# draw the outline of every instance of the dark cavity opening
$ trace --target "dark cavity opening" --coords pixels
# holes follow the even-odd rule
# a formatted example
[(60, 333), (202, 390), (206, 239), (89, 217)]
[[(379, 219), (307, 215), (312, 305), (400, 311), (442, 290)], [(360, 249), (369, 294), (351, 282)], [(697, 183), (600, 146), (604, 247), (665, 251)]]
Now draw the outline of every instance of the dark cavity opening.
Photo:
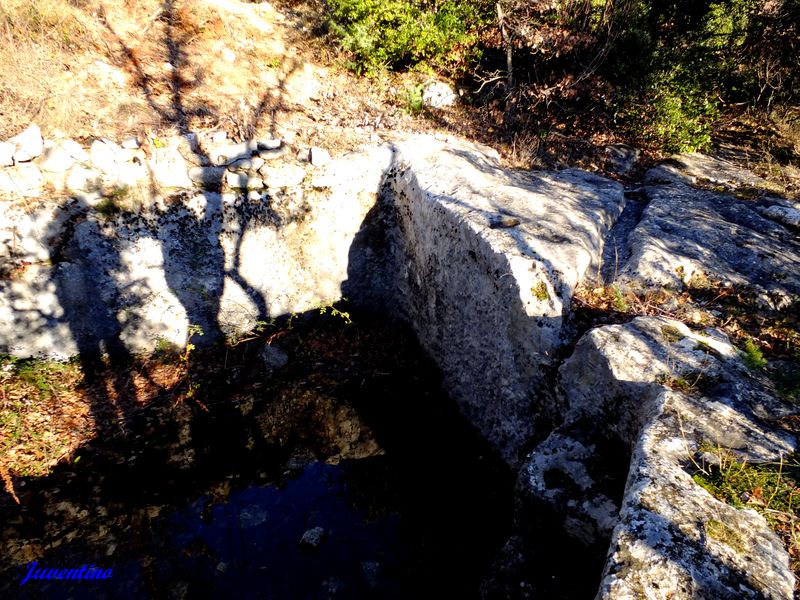
[[(111, 414), (96, 438), (47, 476), (18, 481), (19, 507), (3, 496), (0, 512), (3, 551), (0, 566), (0, 596), (30, 598), (341, 598), (480, 597), (480, 587), (511, 528), (513, 475), (465, 421), (441, 389), (439, 372), (405, 326), (366, 314), (354, 315), (352, 325), (339, 316), (312, 313), (270, 324), (258, 338), (232, 347), (212, 347), (193, 351), (180, 402), (168, 394), (145, 409), (118, 399), (125, 416)], [(42, 568), (78, 568), (87, 564), (114, 571), (106, 581), (32, 580), (20, 586), (33, 560)], [(165, 356), (162, 367), (181, 356)]]

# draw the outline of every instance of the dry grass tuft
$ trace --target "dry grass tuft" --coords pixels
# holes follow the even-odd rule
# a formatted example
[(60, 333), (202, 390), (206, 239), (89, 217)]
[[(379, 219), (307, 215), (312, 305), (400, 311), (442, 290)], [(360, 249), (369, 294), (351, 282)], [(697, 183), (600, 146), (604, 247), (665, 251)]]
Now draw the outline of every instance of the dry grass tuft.
[(75, 0), (71, 1), (59, 0), (5, 0), (0, 6), (0, 17), (5, 35), (18, 43), (31, 42), (35, 44), (46, 44), (52, 48), (73, 51), (77, 51), (88, 48), (96, 41), (95, 30), (90, 14), (86, 11), (87, 3)]
[(16, 134), (32, 121), (44, 117), (57, 128), (70, 121), (76, 108), (71, 100), (75, 95), (74, 77), (63, 77), (75, 64), (74, 57), (97, 51), (99, 38), (90, 16), (75, 3), (58, 0), (6, 0), (0, 4), (0, 62), (3, 66), (0, 74), (0, 139)]

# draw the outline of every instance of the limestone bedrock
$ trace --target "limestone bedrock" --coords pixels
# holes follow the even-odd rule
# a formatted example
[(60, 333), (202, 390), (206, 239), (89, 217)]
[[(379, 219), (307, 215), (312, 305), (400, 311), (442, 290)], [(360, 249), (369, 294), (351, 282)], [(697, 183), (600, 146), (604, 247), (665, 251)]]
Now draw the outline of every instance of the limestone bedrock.
[(647, 204), (638, 223), (627, 240), (629, 259), (620, 271), (619, 284), (633, 287), (667, 287), (679, 290), (694, 277), (706, 277), (742, 289), (749, 289), (761, 307), (781, 310), (791, 306), (800, 296), (800, 243), (795, 228), (800, 222), (800, 208), (796, 203), (768, 194), (756, 199), (741, 199), (732, 194), (695, 188), (689, 184), (699, 179), (731, 185), (754, 185), (764, 182), (751, 173), (717, 159), (690, 154), (681, 155), (649, 171), (645, 177), (646, 186), (642, 188)]
[[(103, 211), (103, 198), (79, 194), (59, 204), (49, 201), (0, 204), (0, 253), (19, 269), (0, 282), (0, 351), (20, 355), (68, 356), (79, 352), (148, 351), (161, 339), (183, 346), (193, 324), (205, 333), (192, 341), (201, 344), (221, 335), (237, 335), (274, 316), (313, 309), (341, 298), (399, 316), (411, 323), (425, 348), (442, 368), (445, 384), (470, 418), (510, 463), (515, 464), (535, 418), (549, 410), (542, 373), (565, 340), (562, 326), (575, 287), (601, 252), (604, 236), (624, 207), (621, 185), (579, 170), (539, 173), (504, 170), (494, 150), (462, 141), (419, 136), (338, 158), (291, 186), (249, 196), (242, 190), (219, 193), (220, 179), (198, 175), (188, 159), (171, 178), (197, 187), (149, 198), (134, 210)], [(126, 187), (122, 194), (141, 199), (143, 191)], [(103, 175), (116, 182), (117, 173)]]
[[(164, 339), (180, 347), (244, 334), (271, 317), (312, 310), (346, 297), (354, 304), (406, 320), (443, 373), (444, 385), (470, 422), (519, 473), (516, 498), (520, 524), (548, 517), (574, 539), (608, 554), (597, 598), (791, 598), (794, 583), (787, 552), (761, 515), (718, 502), (691, 479), (692, 464), (706, 442), (747, 461), (775, 461), (795, 450), (795, 442), (783, 433), (777, 421), (789, 414), (764, 383), (744, 367), (737, 351), (719, 330), (691, 331), (680, 322), (648, 316), (588, 331), (560, 366), (571, 336), (565, 324), (574, 290), (600, 262), (604, 241), (626, 205), (620, 184), (580, 170), (543, 173), (503, 169), (494, 150), (464, 141), (421, 135), (328, 160), (294, 160), (282, 140), (250, 141), (203, 151), (196, 136), (163, 140), (151, 156), (104, 139), (88, 150), (69, 140), (42, 142), (43, 153), (20, 163), (0, 146), (0, 262), (0, 353), (57, 357), (118, 351), (148, 352)], [(681, 285), (681, 279), (702, 275), (752, 287), (766, 305), (785, 307), (798, 295), (797, 204), (768, 196), (752, 202), (688, 186), (689, 179), (712, 167), (724, 181), (752, 181), (699, 155), (651, 171), (641, 192), (648, 205), (630, 204), (618, 283), (636, 287)], [(289, 358), (265, 347), (263, 355), (267, 375)], [(667, 386), (672, 377), (700, 383), (682, 393)], [(46, 189), (64, 189), (63, 200), (48, 200)]]
[[(529, 512), (549, 507), (572, 536), (588, 544), (611, 541), (598, 600), (624, 600), (644, 597), (737, 599), (744, 598), (792, 598), (794, 583), (787, 550), (763, 517), (753, 510), (740, 510), (714, 498), (691, 478), (705, 446), (721, 448), (743, 462), (777, 462), (795, 450), (795, 442), (779, 425), (780, 418), (791, 413), (791, 408), (771, 396), (746, 368), (738, 352), (720, 331), (695, 332), (676, 320), (640, 316), (629, 323), (592, 329), (579, 341), (572, 356), (559, 369), (559, 395), (564, 421), (531, 455), (521, 472), (519, 487), (523, 505)], [(596, 448), (606, 445), (614, 440), (633, 450), (629, 465), (621, 465), (628, 473), (621, 504), (610, 495), (601, 478), (613, 465), (597, 468)], [(698, 387), (681, 392), (668, 388), (667, 381), (682, 376)]]

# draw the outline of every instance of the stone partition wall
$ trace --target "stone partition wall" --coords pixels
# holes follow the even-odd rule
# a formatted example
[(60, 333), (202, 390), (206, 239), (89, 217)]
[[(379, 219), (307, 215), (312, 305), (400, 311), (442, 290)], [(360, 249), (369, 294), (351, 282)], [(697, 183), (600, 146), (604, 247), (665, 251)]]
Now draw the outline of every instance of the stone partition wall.
[(621, 185), (585, 172), (570, 170), (552, 174), (505, 171), (491, 152), (465, 146), (423, 143), (418, 139), (395, 145), (392, 165), (385, 180), (381, 201), (369, 218), (351, 250), (350, 277), (344, 288), (347, 296), (388, 311), (411, 323), (421, 342), (443, 371), (446, 388), (469, 418), (512, 465), (517, 463), (527, 440), (536, 434), (536, 422), (553, 422), (551, 396), (546, 389), (545, 374), (554, 363), (556, 353), (567, 340), (563, 327), (574, 289), (601, 252), (604, 236), (624, 207)]
[(155, 198), (148, 207), (108, 213), (78, 197), (58, 203), (2, 203), (5, 260), (13, 261), (10, 274), (0, 282), (0, 351), (21, 355), (45, 355), (63, 357), (91, 350), (110, 350), (116, 343), (133, 352), (149, 351), (162, 339), (181, 347), (187, 342), (189, 324), (199, 327), (208, 342), (221, 334), (237, 336), (253, 328), (259, 322), (282, 314), (305, 311), (340, 298), (340, 284), (346, 277), (349, 246), (375, 196), (381, 173), (373, 173), (371, 186), (356, 190), (344, 203), (338, 193), (280, 191), (268, 202), (238, 193), (196, 189)]

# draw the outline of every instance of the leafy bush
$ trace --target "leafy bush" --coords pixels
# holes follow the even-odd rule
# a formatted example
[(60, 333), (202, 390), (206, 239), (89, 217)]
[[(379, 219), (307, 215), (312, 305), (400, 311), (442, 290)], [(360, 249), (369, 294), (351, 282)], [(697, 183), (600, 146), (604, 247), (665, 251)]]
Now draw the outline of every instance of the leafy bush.
[(711, 125), (718, 115), (718, 104), (708, 91), (694, 81), (681, 79), (680, 74), (672, 73), (667, 75), (659, 74), (652, 88), (654, 94), (649, 109), (642, 114), (643, 125), (647, 127), (650, 137), (654, 137), (667, 152), (687, 152), (706, 149), (711, 143)]
[(709, 145), (711, 126), (723, 110), (732, 111), (741, 106), (768, 108), (776, 101), (789, 105), (795, 104), (800, 88), (796, 58), (800, 49), (800, 0), (713, 0), (699, 4), (690, 0), (672, 0), (668, 2), (633, 0), (627, 12), (625, 28), (609, 39), (611, 44), (602, 72), (619, 92), (614, 105), (630, 135), (672, 152), (704, 149)]
[(458, 44), (466, 45), (471, 42), (470, 25), (478, 21), (478, 13), (473, 3), (444, 2), (435, 9), (415, 0), (330, 0), (330, 28), (340, 39), (343, 47), (351, 55), (348, 67), (360, 74), (372, 74), (383, 68), (401, 68), (424, 61), (439, 60)]
[[(775, 99), (790, 106), (796, 106), (800, 92), (800, 71), (797, 67), (800, 54), (800, 0), (778, 0), (758, 3), (752, 0), (748, 3), (747, 22), (744, 41), (737, 46), (737, 55), (747, 82), (751, 84), (750, 95), (757, 102), (769, 108)], [(742, 3), (748, 0), (737, 0)]]
[(712, 4), (700, 11), (687, 12), (679, 0), (675, 5), (660, 5), (641, 2), (634, 14), (630, 27), (615, 40), (606, 74), (621, 92), (617, 104), (624, 125), (634, 137), (648, 142), (668, 152), (681, 152), (707, 149), (711, 142), (711, 126), (720, 115), (720, 100), (724, 98), (736, 66), (730, 59), (729, 47), (742, 41), (741, 11), (725, 12), (720, 4)]

